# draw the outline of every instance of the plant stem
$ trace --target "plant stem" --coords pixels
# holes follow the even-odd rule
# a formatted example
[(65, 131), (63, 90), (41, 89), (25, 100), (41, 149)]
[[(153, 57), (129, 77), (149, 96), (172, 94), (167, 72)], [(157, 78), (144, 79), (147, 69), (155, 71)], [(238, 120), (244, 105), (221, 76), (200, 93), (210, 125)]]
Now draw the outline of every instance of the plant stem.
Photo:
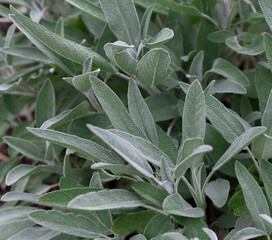
[(261, 175), (260, 167), (256, 159), (255, 158), (255, 157), (249, 148), (247, 147), (246, 149), (248, 152), (255, 165), (259, 175), (260, 177)]
[(166, 216), (168, 216), (170, 215), (166, 213), (161, 210), (148, 205), (143, 205), (142, 207), (146, 208), (147, 209), (155, 211)]
[(218, 23), (212, 18), (208, 15), (204, 13), (201, 13), (201, 16), (206, 19), (212, 23), (219, 29), (220, 27)]

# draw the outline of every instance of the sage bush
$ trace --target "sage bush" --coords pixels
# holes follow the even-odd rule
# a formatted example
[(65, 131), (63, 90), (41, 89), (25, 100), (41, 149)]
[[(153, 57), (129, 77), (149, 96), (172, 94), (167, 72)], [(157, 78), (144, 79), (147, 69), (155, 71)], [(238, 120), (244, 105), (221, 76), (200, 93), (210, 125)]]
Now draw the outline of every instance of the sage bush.
[(0, 0), (0, 70), (0, 126), (1, 156), (0, 174), (1, 192), (0, 223), (0, 240), (51, 240), (109, 239), (116, 240), (227, 240), (270, 239), (272, 231), (272, 71), (272, 0), (186, 0), (182, 1), (166, 0), (34, 0)]

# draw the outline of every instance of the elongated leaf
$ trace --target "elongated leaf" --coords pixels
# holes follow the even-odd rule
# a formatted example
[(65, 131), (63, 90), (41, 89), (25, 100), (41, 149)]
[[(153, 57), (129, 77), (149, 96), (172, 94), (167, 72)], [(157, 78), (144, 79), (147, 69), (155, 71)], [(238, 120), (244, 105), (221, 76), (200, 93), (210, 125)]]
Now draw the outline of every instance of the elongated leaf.
[(203, 79), (203, 65), (204, 55), (204, 51), (200, 51), (194, 58), (191, 64), (189, 71), (190, 77), (189, 77), (192, 83), (195, 79), (197, 79), (201, 82)]
[(13, 158), (7, 159), (1, 163), (0, 168), (0, 185), (2, 185), (5, 180), (7, 174), (20, 160), (20, 158), (19, 157), (15, 157)]
[(194, 208), (188, 203), (178, 194), (177, 193), (167, 197), (164, 201), (163, 206), (163, 210), (168, 213), (179, 216), (187, 217), (192, 218), (198, 218), (204, 216), (204, 213), (202, 209), (200, 208)]
[(258, 1), (261, 8), (263, 12), (265, 19), (271, 30), (272, 30), (272, 18), (270, 12), (271, 14), (272, 9), (272, 5), (270, 1), (268, 0), (260, 0)]
[(272, 147), (271, 149), (272, 143), (272, 137), (269, 136), (265, 134), (263, 134), (254, 140), (252, 144), (252, 151), (255, 157), (259, 160), (267, 160), (272, 157)]
[(104, 148), (98, 144), (90, 140), (89, 140), (72, 135), (52, 130), (46, 130), (31, 128), (27, 128), (31, 133), (41, 138), (56, 144), (73, 150), (84, 156), (88, 159), (92, 159), (99, 162), (116, 163), (122, 163), (123, 161), (117, 154)]
[(1, 231), (0, 238), (1, 240), (5, 240), (12, 236), (23, 229), (29, 227), (33, 226), (35, 224), (28, 218), (27, 214), (36, 209), (34, 208), (29, 207), (25, 207), (19, 206), (21, 207), (11, 207), (1, 208), (0, 211), (0, 233)]
[(216, 236), (215, 232), (210, 229), (206, 228), (203, 228), (203, 231), (206, 232), (207, 235), (209, 236), (210, 240), (218, 240), (217, 236)]
[(189, 138), (198, 138), (196, 137), (204, 138), (205, 134), (206, 123), (205, 118), (205, 100), (204, 93), (200, 84), (198, 80), (195, 80), (190, 87), (186, 96), (182, 120), (183, 118), (182, 127), (182, 137), (183, 141), (184, 141)]
[(48, 193), (41, 196), (38, 200), (40, 204), (53, 207), (57, 207), (66, 208), (69, 202), (79, 195), (85, 194), (91, 192), (95, 192), (100, 190), (102, 190), (98, 188), (84, 187), (86, 188), (80, 187), (76, 188), (62, 190), (59, 190), (51, 192)]
[(131, 76), (132, 76), (135, 74), (138, 62), (128, 51), (123, 51), (115, 53), (114, 58), (115, 61), (118, 67), (126, 73)]
[(30, 176), (34, 174), (39, 173), (41, 170), (41, 166), (34, 166), (25, 164), (21, 164), (12, 169), (7, 175), (6, 180), (6, 184), (9, 186), (15, 183), (21, 179), (25, 177)]
[(114, 189), (112, 190), (104, 190), (96, 192), (93, 192), (78, 196), (71, 201), (69, 202), (68, 206), (69, 208), (86, 210), (93, 211), (100, 210), (119, 209), (136, 208), (140, 206), (144, 205), (144, 202), (139, 199), (135, 194), (126, 190), (118, 189)]
[(55, 117), (49, 119), (42, 124), (41, 129), (56, 128), (67, 123), (72, 121), (83, 116), (88, 113), (89, 105), (90, 104), (86, 101), (83, 102), (74, 108), (70, 110), (66, 110), (60, 114)]
[(169, 76), (172, 71), (170, 68), (170, 65), (171, 61), (169, 53), (165, 50), (160, 48), (156, 48), (151, 50), (147, 53), (144, 56), (139, 62), (136, 70), (136, 74), (139, 80), (145, 84), (146, 84), (152, 87), (157, 85), (161, 83)]
[(222, 103), (212, 96), (208, 96), (210, 97), (206, 97), (206, 109), (207, 117), (215, 128), (219, 131), (224, 138), (229, 142), (233, 142), (235, 138), (236, 138), (242, 134), (245, 130), (245, 129), (241, 120), (237, 115), (233, 114), (233, 112), (225, 107)]
[(261, 163), (261, 174), (265, 190), (268, 202), (269, 201), (271, 205), (272, 203), (272, 185), (271, 178), (272, 170), (272, 166), (270, 162), (262, 160)]
[(118, 130), (108, 130), (111, 132), (119, 136), (130, 143), (131, 145), (135, 147), (142, 156), (147, 160), (153, 164), (157, 166), (160, 166), (160, 158), (163, 157), (167, 160), (167, 162), (170, 166), (173, 169), (174, 165), (170, 158), (162, 151), (156, 146), (151, 143), (147, 140)]
[(262, 127), (255, 127), (248, 130), (240, 136), (234, 140), (230, 147), (228, 149), (221, 157), (218, 161), (213, 168), (213, 171), (216, 171), (229, 161), (237, 154), (247, 146), (256, 138), (266, 131), (266, 128)]
[(28, 228), (24, 229), (16, 234), (10, 238), (8, 239), (11, 240), (49, 240), (59, 235), (60, 234), (59, 232), (50, 230), (46, 228), (38, 227), (31, 227), (33, 228)]
[(272, 88), (272, 83), (271, 78), (272, 80), (272, 74), (270, 69), (266, 65), (262, 64), (258, 64), (256, 68), (256, 72), (255, 81), (256, 88), (259, 101), (259, 103), (260, 111), (263, 113), (266, 107), (270, 92)]
[(128, 102), (129, 110), (131, 117), (133, 120), (141, 129), (146, 135), (151, 142), (155, 145), (158, 146), (158, 138), (155, 123), (152, 115), (138, 88), (135, 82), (136, 81), (130, 80), (129, 84), (128, 95)]
[(264, 220), (266, 220), (264, 221), (270, 225), (268, 226), (271, 226), (272, 228), (272, 218), (269, 216), (265, 214), (260, 214), (260, 217)]
[(10, 137), (8, 136), (3, 138), (3, 140), (11, 147), (17, 151), (21, 153), (25, 156), (31, 159), (38, 161), (43, 161), (44, 159), (44, 154), (40, 148), (39, 148), (31, 142), (27, 140), (15, 137)]
[(213, 150), (213, 149), (211, 146), (207, 145), (201, 145), (192, 152), (192, 154), (191, 154), (180, 162), (176, 167), (175, 172), (175, 176), (178, 178), (182, 177), (188, 169), (188, 168), (195, 167), (202, 159), (204, 154)]
[(72, 78), (72, 83), (78, 91), (87, 92), (89, 91), (91, 87), (90, 78), (91, 76), (95, 76), (96, 78), (100, 71), (100, 69), (95, 70), (97, 71), (87, 72), (80, 75), (78, 75)]
[(149, 202), (153, 204), (154, 204), (160, 208), (162, 208), (162, 206), (164, 199), (168, 196), (166, 191), (163, 190), (149, 183), (145, 182), (139, 182), (139, 181), (133, 183), (132, 188), (137, 194)]
[(249, 82), (247, 78), (240, 70), (224, 59), (219, 58), (214, 61), (211, 71), (210, 69), (206, 74), (211, 73), (215, 73), (223, 76), (228, 79), (232, 80), (244, 86), (248, 86), (249, 84)]
[(133, 175), (138, 176), (144, 177), (146, 175), (144, 175), (138, 171), (134, 168), (127, 165), (116, 164), (104, 163), (96, 163), (92, 165), (92, 169), (101, 169), (108, 170), (114, 173), (121, 174)]
[(239, 240), (243, 239), (244, 240), (256, 238), (262, 236), (266, 234), (262, 231), (258, 229), (250, 227), (247, 227), (237, 232), (232, 236), (231, 240)]
[(15, 9), (11, 6), (11, 11), (20, 22), (23, 26), (28, 31), (37, 39), (46, 46), (55, 52), (64, 57), (70, 60), (78, 63), (82, 65), (88, 57), (93, 56), (94, 63), (103, 70), (114, 73), (112, 66), (104, 59), (101, 56), (90, 49), (69, 40), (65, 39), (58, 35), (50, 31), (43, 26), (39, 24), (34, 22), (30, 19), (21, 14)]
[(271, 126), (272, 118), (272, 91), (271, 89), (270, 94), (268, 98), (266, 107), (264, 111), (262, 121), (262, 125), (267, 128), (266, 134), (272, 137), (272, 124)]
[(206, 195), (210, 198), (217, 207), (222, 208), (226, 203), (227, 202), (230, 189), (230, 186), (229, 181), (223, 179), (219, 179), (219, 177), (217, 180), (209, 182), (206, 187), (205, 190)]
[(58, 211), (52, 210), (50, 211), (39, 210), (32, 212), (28, 215), (31, 220), (36, 223), (49, 229), (68, 234), (85, 238), (96, 238), (100, 237), (104, 235), (110, 234), (109, 230), (103, 225), (93, 220), (88, 218), (81, 215), (77, 215), (70, 213), (65, 213)]
[(37, 127), (39, 127), (47, 120), (55, 116), (55, 95), (53, 86), (50, 80), (47, 80), (42, 87), (38, 95), (36, 105), (35, 116)]
[(258, 184), (255, 180), (249, 173), (245, 167), (240, 163), (236, 161), (235, 167), (236, 175), (241, 186), (247, 207), (252, 217), (254, 222), (258, 228), (265, 232), (269, 234), (271, 233), (271, 228), (268, 228), (264, 223), (261, 217), (260, 218), (260, 214), (263, 214), (270, 215), (269, 207), (263, 192), (262, 191)]
[(173, 30), (172, 30), (168, 28), (163, 28), (152, 40), (147, 43), (147, 46), (152, 47), (158, 47), (162, 45), (167, 42), (174, 37), (174, 33)]
[(271, 52), (272, 44), (272, 38), (268, 33), (264, 33), (264, 47), (267, 58), (270, 68), (271, 70), (272, 68), (272, 56)]
[(234, 81), (227, 79), (223, 79), (225, 80), (216, 80), (214, 84), (213, 91), (212, 89), (212, 94), (219, 93), (227, 93), (242, 94), (246, 94), (247, 92), (246, 88), (244, 87), (240, 84)]
[(12, 46), (14, 47), (1, 48), (0, 51), (10, 55), (21, 57), (27, 59), (36, 61), (40, 62), (40, 61), (44, 62), (48, 62), (49, 60), (47, 56), (42, 52), (36, 48), (34, 47), (26, 47)]
[(106, 18), (101, 8), (93, 3), (87, 0), (66, 0), (68, 3), (89, 14), (96, 19), (104, 23), (106, 23)]
[(104, 83), (100, 80), (96, 78), (93, 77), (91, 80), (92, 87), (97, 98), (101, 105), (103, 109), (106, 113), (113, 125), (116, 129), (130, 133), (134, 135), (144, 137), (143, 133), (140, 129), (133, 121), (126, 109), (121, 101), (113, 91)]
[(16, 201), (23, 201), (37, 204), (39, 195), (35, 194), (21, 192), (11, 191), (2, 196), (1, 201), (7, 202)]
[(120, 40), (130, 44), (138, 45), (140, 38), (140, 24), (136, 9), (132, 0), (100, 0), (101, 7), (106, 17), (108, 23), (112, 31), (116, 36)]
[(230, 37), (234, 36), (234, 32), (229, 30), (220, 30), (209, 34), (208, 37), (209, 40), (216, 43), (225, 43), (225, 40)]
[(136, 148), (130, 143), (124, 139), (113, 133), (107, 130), (102, 129), (91, 125), (87, 125), (88, 128), (106, 143), (116, 152), (121, 156), (130, 164), (137, 170), (146, 176), (150, 178), (154, 178), (152, 169), (145, 159), (142, 156)]
[[(120, 217), (119, 219), (114, 222), (112, 226), (112, 230), (117, 234), (122, 235), (128, 235), (133, 232), (143, 233), (145, 228), (147, 224), (153, 216), (157, 214), (153, 211), (142, 211), (140, 212), (125, 215)], [(141, 221), (137, 220), (141, 219)]]
[(155, 4), (151, 4), (151, 5), (147, 7), (141, 21), (141, 35), (142, 39), (145, 39), (147, 36), (149, 28), (151, 18), (153, 10), (154, 10), (155, 6)]

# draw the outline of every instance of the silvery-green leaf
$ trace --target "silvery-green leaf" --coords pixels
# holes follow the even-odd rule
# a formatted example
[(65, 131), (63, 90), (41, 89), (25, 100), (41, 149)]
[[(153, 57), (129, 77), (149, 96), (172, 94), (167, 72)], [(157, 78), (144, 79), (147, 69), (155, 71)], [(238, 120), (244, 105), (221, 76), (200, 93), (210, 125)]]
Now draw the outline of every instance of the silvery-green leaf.
[(235, 167), (236, 175), (240, 184), (247, 207), (253, 219), (253, 220), (257, 227), (268, 234), (270, 234), (272, 228), (267, 227), (264, 222), (262, 218), (261, 219), (260, 214), (263, 214), (270, 215), (270, 212), (268, 204), (264, 194), (258, 184), (248, 171), (241, 163), (237, 162), (236, 161)]
[(33, 227), (31, 228), (26, 228), (9, 238), (8, 240), (50, 240), (52, 239), (60, 234), (59, 232), (50, 230), (46, 228), (40, 227)]
[(239, 42), (240, 38), (239, 35), (237, 36), (233, 36), (226, 39), (226, 45), (233, 50), (240, 54), (248, 55), (250, 56), (254, 56), (262, 54), (264, 52), (263, 37), (261, 36), (256, 37), (251, 43), (245, 46), (241, 46), (241, 45)]
[(145, 236), (142, 235), (142, 234), (138, 234), (130, 238), (130, 240), (146, 240)]
[(271, 125), (272, 119), (272, 91), (271, 89), (270, 94), (267, 101), (266, 107), (264, 111), (262, 121), (262, 125), (267, 128), (266, 134), (272, 137), (272, 123)]
[(141, 38), (144, 39), (147, 37), (148, 32), (151, 18), (153, 10), (154, 10), (155, 6), (155, 4), (151, 4), (151, 5), (147, 7), (141, 21)]
[(164, 157), (161, 158), (160, 171), (162, 182), (167, 181), (170, 183), (174, 183), (173, 175), (172, 171), (169, 166), (167, 162)]
[(90, 187), (95, 187), (103, 189), (104, 188), (99, 174), (98, 172), (94, 174), (93, 174), (89, 184)]
[(204, 55), (204, 51), (202, 50), (195, 56), (190, 66), (189, 73), (189, 78), (192, 83), (195, 79), (197, 79), (201, 82), (203, 79), (203, 65)]
[(232, 80), (228, 79), (222, 79), (220, 80), (216, 80), (214, 84), (213, 91), (212, 89), (212, 94), (219, 93), (227, 93), (242, 94), (246, 94), (247, 92), (246, 88), (242, 85)]
[(237, 154), (241, 151), (247, 146), (256, 138), (266, 131), (266, 128), (262, 127), (253, 127), (245, 132), (234, 140), (231, 145), (228, 149), (221, 157), (217, 162), (213, 168), (213, 171), (216, 171), (229, 161)]
[(92, 192), (78, 196), (68, 203), (68, 208), (77, 209), (87, 210), (91, 211), (102, 210), (117, 209), (121, 209), (136, 208), (141, 206), (145, 203), (135, 194), (126, 190), (120, 189), (114, 189), (110, 190), (104, 190), (96, 192)]
[(231, 240), (241, 240), (241, 239), (245, 240), (250, 239), (254, 239), (258, 237), (260, 237), (266, 234), (262, 231), (258, 229), (251, 227), (247, 227), (245, 228), (244, 228), (235, 233), (232, 237)]
[(178, 232), (170, 232), (162, 234), (159, 238), (159, 240), (188, 240), (185, 236)]
[(272, 44), (272, 38), (268, 33), (264, 33), (264, 37), (263, 39), (264, 43), (264, 47), (267, 58), (270, 68), (271, 70), (272, 68), (272, 56), (271, 52)]
[[(24, 28), (33, 36), (39, 41), (47, 47), (62, 56), (70, 60), (78, 63), (82, 65), (88, 57), (93, 56), (94, 63), (103, 70), (108, 71), (114, 74), (114, 70), (110, 64), (103, 58), (98, 54), (90, 49), (69, 40), (65, 39), (58, 35), (48, 30), (48, 29), (41, 25), (32, 21), (32, 20), (19, 13), (15, 8), (11, 7), (11, 10), (14, 15), (15, 16), (11, 16), (11, 20), (16, 19), (22, 24), (22, 28)], [(17, 23), (14, 24), (18, 27)]]
[(138, 45), (140, 38), (140, 24), (139, 20), (133, 0), (100, 0), (101, 7), (106, 17), (108, 23), (112, 31), (116, 36), (120, 40), (130, 44)]
[(33, 175), (37, 173), (41, 172), (41, 167), (40, 165), (36, 166), (34, 166), (26, 164), (22, 164), (17, 166), (10, 171), (9, 172), (6, 177), (6, 184), (9, 186), (15, 183), (21, 179), (25, 177)]
[[(271, 178), (272, 170), (272, 166), (270, 162), (262, 160), (261, 163), (261, 173), (262, 179), (264, 186), (268, 202), (269, 201), (271, 205), (272, 203), (272, 185)], [(270, 146), (271, 148), (271, 145)]]
[(38, 210), (32, 212), (28, 215), (31, 220), (37, 224), (38, 224), (49, 229), (68, 234), (85, 238), (97, 238), (106, 235), (110, 234), (109, 230), (103, 225), (99, 222), (81, 215), (77, 215), (70, 213), (65, 213), (58, 211), (52, 210), (48, 211), (42, 210)]
[(152, 169), (148, 163), (134, 146), (129, 142), (117, 135), (107, 130), (105, 130), (101, 128), (95, 127), (91, 125), (87, 125), (88, 128), (100, 138), (107, 144), (117, 153), (122, 157), (137, 170), (143, 174), (147, 177), (152, 178), (154, 178)]
[(36, 204), (38, 203), (38, 199), (39, 195), (35, 194), (28, 193), (22, 192), (10, 191), (1, 197), (1, 201), (7, 202), (16, 201), (23, 201), (32, 203)]
[(136, 70), (136, 74), (139, 80), (143, 83), (148, 85), (152, 87), (157, 85), (161, 83), (169, 76), (172, 71), (170, 68), (170, 65), (171, 61), (169, 53), (165, 50), (160, 48), (154, 48), (148, 52), (143, 56), (139, 62)]
[(50, 80), (47, 80), (43, 85), (38, 95), (36, 103), (35, 115), (36, 123), (37, 127), (39, 127), (47, 120), (55, 116), (55, 94), (53, 86)]
[(206, 228), (203, 228), (203, 231), (205, 231), (209, 237), (210, 239), (211, 240), (218, 240), (217, 236), (216, 236), (215, 232), (210, 229)]
[(205, 100), (206, 100), (206, 115), (212, 124), (222, 135), (228, 142), (232, 142), (236, 138), (242, 134), (245, 130), (245, 129), (241, 120), (241, 118), (236, 115), (229, 109), (225, 107), (222, 103), (212, 96), (207, 96)]
[(42, 150), (30, 141), (20, 138), (8, 136), (7, 136), (3, 138), (4, 142), (7, 143), (7, 144), (18, 152), (31, 159), (38, 161), (44, 161), (44, 154)]
[(120, 69), (126, 73), (131, 76), (135, 74), (138, 62), (128, 51), (125, 50), (120, 52), (115, 53), (114, 58), (115, 62)]
[(230, 189), (230, 182), (224, 179), (219, 178), (215, 180), (208, 183), (205, 189), (205, 192), (206, 194), (212, 201), (217, 207), (222, 208), (226, 203), (227, 202)]
[(106, 22), (106, 18), (101, 8), (95, 4), (87, 0), (67, 0), (65, 1), (83, 11), (92, 16), (96, 19), (104, 23)]
[(41, 129), (56, 128), (60, 126), (70, 122), (87, 114), (89, 109), (89, 103), (86, 101), (83, 102), (74, 108), (70, 110), (66, 110), (55, 117), (49, 119), (42, 124)]
[(151, 239), (154, 237), (156, 237), (161, 234), (172, 230), (174, 229), (174, 226), (169, 216), (165, 216), (161, 214), (157, 214), (148, 222), (144, 231), (144, 234), (147, 239)]
[(195, 138), (197, 137), (204, 138), (205, 134), (206, 121), (205, 114), (205, 100), (204, 93), (200, 84), (198, 80), (195, 80), (190, 87), (186, 96), (185, 101), (182, 120), (183, 120), (182, 125), (182, 137), (183, 141), (184, 141), (189, 138)]
[(146, 182), (142, 182), (138, 181), (132, 184), (132, 189), (140, 196), (144, 199), (160, 208), (162, 208), (162, 205), (164, 200), (168, 195), (166, 191), (158, 187)]
[(115, 54), (124, 50), (131, 49), (132, 49), (136, 46), (132, 45), (130, 45), (122, 41), (116, 41), (112, 43), (107, 43), (103, 46), (106, 55), (112, 62), (116, 64), (114, 56)]
[(230, 30), (220, 30), (209, 34), (208, 37), (209, 40), (215, 43), (225, 43), (225, 40), (230, 37), (234, 36), (234, 32)]
[(49, 60), (47, 56), (42, 52), (38, 49), (34, 47), (33, 47), (13, 46), (11, 47), (9, 47), (1, 48), (0, 51), (6, 54), (13, 55), (11, 56), (16, 56), (31, 60), (41, 62), (48, 62)]
[(143, 177), (146, 175), (144, 175), (131, 166), (118, 164), (104, 163), (96, 163), (92, 165), (91, 168), (96, 170), (97, 169), (101, 169), (108, 170), (114, 173), (121, 174), (125, 174), (139, 176)]
[(161, 46), (162, 45), (167, 42), (174, 37), (174, 33), (173, 30), (172, 30), (168, 28), (163, 28), (153, 39), (146, 44), (148, 46), (152, 48)]
[(18, 157), (13, 157), (15, 158), (11, 158), (7, 159), (1, 163), (0, 168), (0, 184), (2, 185), (5, 180), (7, 174), (20, 160), (20, 158)]
[(64, 147), (71, 149), (82, 155), (88, 159), (92, 159), (99, 162), (114, 163), (123, 163), (123, 160), (116, 154), (112, 151), (106, 149), (93, 141), (82, 138), (72, 135), (52, 130), (47, 129), (43, 130), (43, 129), (28, 128), (28, 132), (29, 131), (33, 134), (43, 139)]
[(211, 146), (207, 145), (201, 145), (192, 152), (192, 154), (191, 154), (180, 162), (176, 167), (175, 172), (176, 177), (179, 178), (183, 176), (187, 170), (193, 166), (196, 166), (202, 159), (204, 154), (213, 150), (213, 149)]
[(145, 137), (143, 133), (139, 127), (135, 124), (125, 107), (121, 100), (118, 97), (106, 84), (97, 78), (93, 77), (91, 80), (92, 87), (96, 96), (102, 107), (105, 112), (112, 123), (115, 129), (116, 129), (130, 133), (137, 136), (144, 137)]
[(155, 145), (158, 146), (158, 137), (157, 135), (155, 123), (152, 115), (146, 103), (141, 94), (141, 93), (134, 80), (130, 80), (129, 84), (128, 93), (128, 103), (129, 111), (130, 115), (133, 120), (141, 129), (146, 135), (151, 142)]
[(272, 227), (272, 218), (269, 216), (265, 214), (260, 214), (260, 217), (267, 223)]
[(264, 134), (258, 137), (253, 141), (252, 146), (252, 151), (255, 157), (259, 160), (267, 160), (272, 157), (272, 147), (271, 149), (272, 143), (272, 137), (267, 135), (264, 132)]
[(26, 207), (19, 206), (15, 207), (9, 207), (1, 208), (0, 211), (0, 233), (1, 231), (0, 238), (1, 240), (5, 240), (22, 230), (28, 227), (31, 227), (36, 224), (34, 223), (28, 218), (27, 214), (36, 209), (31, 207)]
[(112, 129), (114, 130), (108, 130), (111, 132), (117, 135), (122, 138), (128, 142), (137, 149), (140, 154), (147, 160), (153, 164), (157, 166), (160, 166), (160, 158), (163, 157), (165, 158), (170, 167), (174, 168), (174, 165), (170, 158), (163, 151), (153, 144), (147, 140), (130, 134), (117, 130)]
[(102, 189), (97, 188), (87, 187), (86, 187), (77, 187), (79, 188), (65, 189), (61, 190), (57, 190), (52, 192), (47, 193), (41, 196), (38, 200), (39, 204), (47, 206), (54, 207), (67, 208), (68, 203), (76, 197), (80, 195), (85, 194), (91, 192), (96, 192)]
[(249, 82), (247, 78), (240, 70), (224, 59), (219, 58), (215, 60), (213, 64), (212, 69), (205, 73), (206, 76), (211, 73), (215, 73), (225, 77), (227, 79), (233, 80), (234, 81), (244, 86), (248, 86), (249, 84)]
[(97, 71), (87, 72), (80, 75), (78, 75), (72, 78), (72, 83), (74, 86), (78, 91), (87, 92), (89, 91), (91, 87), (90, 76), (95, 76), (96, 78), (100, 71), (100, 69), (95, 70)]
[(263, 113), (266, 107), (268, 98), (271, 90), (272, 88), (272, 80), (271, 82), (272, 75), (271, 71), (267, 65), (261, 63), (257, 65), (256, 70), (255, 82), (259, 103), (260, 111)]
[(163, 203), (163, 210), (168, 213), (171, 214), (179, 216), (187, 217), (192, 218), (198, 218), (204, 216), (204, 213), (202, 209), (200, 208), (194, 208), (188, 203), (178, 194), (177, 193), (172, 195), (171, 195), (166, 198)]
[(266, 21), (270, 28), (271, 30), (272, 28), (272, 18), (270, 12), (271, 14), (272, 9), (272, 5), (270, 1), (268, 0), (260, 0), (258, 1), (264, 15)]

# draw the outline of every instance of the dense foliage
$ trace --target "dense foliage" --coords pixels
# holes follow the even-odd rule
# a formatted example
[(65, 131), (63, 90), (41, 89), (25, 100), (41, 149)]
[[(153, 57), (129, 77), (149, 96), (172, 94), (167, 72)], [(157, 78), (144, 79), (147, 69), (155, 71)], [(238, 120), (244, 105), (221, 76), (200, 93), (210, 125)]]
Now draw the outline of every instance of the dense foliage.
[(0, 180), (2, 192), (0, 212), (0, 240), (77, 240), (81, 239), (182, 240), (190, 239), (209, 240), (223, 239), (227, 240), (270, 239), (272, 228), (272, 93), (272, 38), (270, 34), (272, 27), (272, 0), (192, 0), (185, 1), (163, 0), (28, 0), (0, 0), (0, 25), (1, 29), (0, 44), (0, 130), (1, 151)]

